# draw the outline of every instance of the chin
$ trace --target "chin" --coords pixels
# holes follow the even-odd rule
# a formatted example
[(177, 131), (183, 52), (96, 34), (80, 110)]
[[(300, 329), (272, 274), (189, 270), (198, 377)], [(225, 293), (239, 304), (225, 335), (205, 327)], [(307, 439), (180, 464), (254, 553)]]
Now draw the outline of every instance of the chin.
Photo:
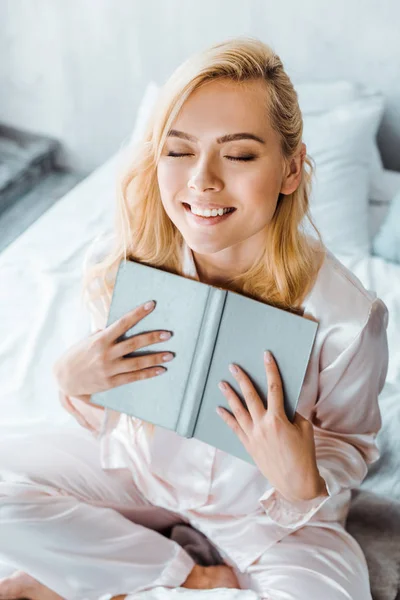
[(193, 240), (194, 236), (184, 236), (186, 242), (190, 249), (195, 252), (199, 254), (213, 254), (219, 252), (234, 244), (224, 242), (222, 239), (194, 239)]

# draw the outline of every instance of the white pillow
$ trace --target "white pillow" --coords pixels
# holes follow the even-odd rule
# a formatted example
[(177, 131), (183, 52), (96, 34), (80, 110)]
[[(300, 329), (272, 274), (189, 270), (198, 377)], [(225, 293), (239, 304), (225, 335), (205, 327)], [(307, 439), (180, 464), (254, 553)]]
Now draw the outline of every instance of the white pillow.
[(371, 160), (376, 134), (383, 112), (383, 97), (379, 94), (355, 100), (325, 113), (314, 115), (303, 115), (304, 128), (303, 139), (307, 146), (307, 151), (315, 161), (316, 167), (310, 200), (311, 212), (327, 247), (335, 254), (355, 254), (364, 255), (370, 253), (369, 220), (369, 197)]
[[(369, 86), (344, 80), (338, 80), (334, 81), (304, 82), (293, 83), (298, 95), (299, 105), (303, 115), (313, 114), (326, 112), (360, 98), (365, 98), (376, 94), (378, 90)], [(370, 198), (375, 182), (382, 177), (384, 169), (379, 149), (375, 137), (371, 155), (371, 164), (369, 194)]]
[(298, 95), (299, 104), (302, 112), (307, 114), (325, 112), (333, 109), (338, 106), (357, 99), (362, 93), (358, 84), (345, 80), (303, 82), (292, 79), (293, 84)]
[[(307, 146), (307, 152), (315, 160), (316, 170), (310, 202), (312, 213), (326, 245), (333, 253), (360, 254), (369, 253), (370, 245), (368, 222), (368, 203), (372, 174), (383, 169), (376, 143), (376, 135), (382, 115), (384, 106), (383, 95), (374, 90), (344, 81), (324, 83), (302, 83), (294, 84), (299, 96), (299, 103), (303, 115), (304, 129), (303, 138)], [(129, 143), (134, 143), (137, 138), (141, 136), (148, 118), (157, 99), (160, 87), (155, 81), (151, 81), (147, 86), (138, 110), (135, 126)], [(312, 234), (313, 230), (306, 223), (306, 230)]]

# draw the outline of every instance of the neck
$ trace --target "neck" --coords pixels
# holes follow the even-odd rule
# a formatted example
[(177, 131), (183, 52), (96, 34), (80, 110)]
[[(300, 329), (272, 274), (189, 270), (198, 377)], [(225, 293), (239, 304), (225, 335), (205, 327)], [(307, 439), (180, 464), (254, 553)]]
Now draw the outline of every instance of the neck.
[(260, 256), (263, 251), (263, 245), (265, 237), (265, 231), (260, 231), (256, 235), (237, 244), (211, 254), (203, 254), (192, 251), (193, 258), (200, 281), (209, 284), (217, 286), (224, 286), (231, 279), (245, 272), (253, 266)]

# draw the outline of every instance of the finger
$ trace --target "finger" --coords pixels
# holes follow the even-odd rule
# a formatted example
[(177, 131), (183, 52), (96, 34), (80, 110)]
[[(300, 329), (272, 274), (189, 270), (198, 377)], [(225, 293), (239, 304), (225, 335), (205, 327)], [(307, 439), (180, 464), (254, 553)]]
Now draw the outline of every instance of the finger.
[(142, 380), (161, 375), (167, 372), (167, 368), (160, 366), (152, 367), (136, 370), (124, 373), (120, 373), (111, 377), (111, 383), (109, 384), (109, 388), (112, 388), (129, 383)]
[(242, 430), (247, 434), (251, 430), (253, 423), (251, 416), (246, 408), (242, 403), (233, 389), (226, 382), (223, 389), (220, 388), (226, 398), (233, 413), (234, 417), (237, 421)]
[[(110, 377), (126, 373), (130, 373), (135, 371), (139, 371), (143, 369), (157, 368), (157, 367), (167, 363), (174, 359), (174, 355), (166, 351), (156, 353), (125, 357), (119, 360), (114, 360), (109, 366), (107, 370), (107, 375)], [(171, 356), (171, 358), (167, 357)]]
[(287, 417), (284, 408), (284, 402), (282, 380), (275, 360), (271, 353), (266, 354), (268, 355), (264, 355), (264, 360), (266, 371), (268, 387), (267, 396), (267, 411), (283, 417)]
[(218, 415), (220, 416), (234, 432), (237, 436), (243, 445), (246, 447), (247, 437), (235, 417), (230, 414), (229, 411), (224, 408), (219, 406), (217, 410)]
[(261, 399), (255, 389), (253, 384), (248, 376), (238, 365), (234, 365), (239, 370), (235, 373), (230, 367), (230, 370), (239, 384), (244, 396), (248, 410), (254, 422), (258, 422), (265, 414), (265, 408)]
[(154, 330), (154, 331), (138, 334), (121, 341), (111, 347), (109, 354), (111, 360), (118, 359), (134, 352), (146, 346), (147, 346), (168, 341), (170, 338), (163, 339), (159, 336), (165, 332), (162, 330)]
[(125, 314), (112, 324), (105, 328), (104, 333), (106, 340), (112, 343), (135, 325), (146, 316), (151, 313), (155, 306), (153, 306), (147, 309), (145, 307), (146, 302)]

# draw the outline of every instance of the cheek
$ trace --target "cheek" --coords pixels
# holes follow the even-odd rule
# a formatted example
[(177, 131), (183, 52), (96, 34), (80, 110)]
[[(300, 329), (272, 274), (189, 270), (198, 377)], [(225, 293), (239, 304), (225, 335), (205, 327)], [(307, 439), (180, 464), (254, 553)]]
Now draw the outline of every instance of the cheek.
[(279, 176), (279, 169), (274, 167), (271, 161), (264, 164), (262, 169), (257, 169), (257, 171), (251, 174), (248, 184), (252, 187), (255, 193), (274, 193), (280, 181)]
[(160, 162), (157, 169), (157, 178), (160, 191), (161, 195), (166, 199), (172, 195), (180, 189), (184, 180), (184, 176), (182, 172), (182, 169), (175, 165), (166, 165)]
[(177, 226), (178, 217), (175, 198), (179, 196), (180, 188), (180, 181), (173, 167), (163, 165), (160, 162), (157, 168), (157, 180), (162, 204), (166, 213), (172, 222)]
[(265, 171), (258, 171), (247, 176), (238, 179), (235, 186), (235, 193), (243, 200), (245, 205), (258, 210), (263, 206), (267, 207), (276, 202), (279, 194), (280, 186), (279, 180), (274, 173), (266, 169)]

